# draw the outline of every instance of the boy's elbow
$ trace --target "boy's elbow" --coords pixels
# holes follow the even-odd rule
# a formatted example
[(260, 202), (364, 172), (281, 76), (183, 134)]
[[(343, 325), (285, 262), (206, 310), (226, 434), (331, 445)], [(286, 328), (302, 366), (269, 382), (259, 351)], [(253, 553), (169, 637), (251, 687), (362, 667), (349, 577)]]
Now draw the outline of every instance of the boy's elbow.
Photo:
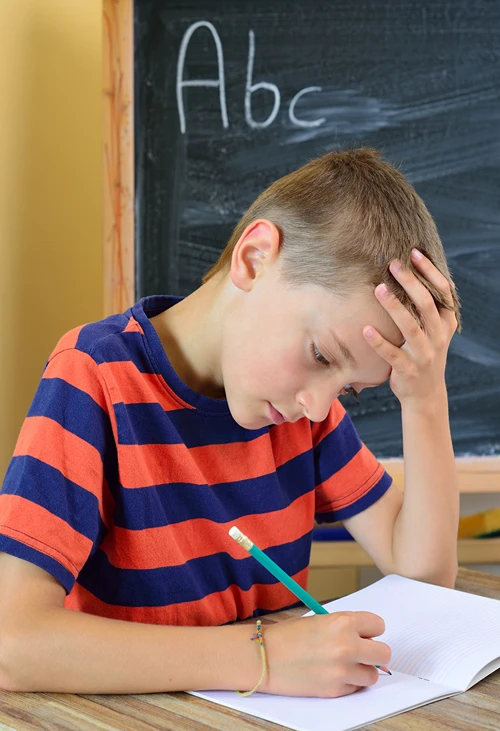
[(458, 571), (458, 560), (457, 562), (456, 551), (453, 558), (437, 572), (436, 580), (432, 582), (443, 587), (454, 589)]
[(442, 579), (443, 580), (439, 582), (441, 586), (453, 589), (455, 586), (456, 581), (458, 572), (458, 563), (455, 563), (447, 573), (443, 575)]
[(15, 668), (17, 654), (13, 637), (4, 631), (0, 631), (0, 690), (5, 691), (21, 691), (23, 690), (16, 681), (16, 666)]
[(417, 580), (446, 588), (454, 589), (458, 571), (458, 565), (454, 563), (454, 565), (427, 573), (423, 573), (420, 575), (409, 576), (409, 578), (413, 578)]
[(22, 627), (15, 626), (8, 631), (5, 627), (0, 629), (0, 689), (12, 692), (34, 692), (38, 690), (36, 677), (33, 672), (34, 665), (33, 660), (33, 654), (34, 650), (32, 633), (23, 631)]
[(454, 561), (446, 565), (427, 567), (422, 566), (418, 568), (414, 566), (402, 570), (397, 568), (394, 572), (411, 579), (452, 589), (454, 588), (458, 572), (458, 563)]

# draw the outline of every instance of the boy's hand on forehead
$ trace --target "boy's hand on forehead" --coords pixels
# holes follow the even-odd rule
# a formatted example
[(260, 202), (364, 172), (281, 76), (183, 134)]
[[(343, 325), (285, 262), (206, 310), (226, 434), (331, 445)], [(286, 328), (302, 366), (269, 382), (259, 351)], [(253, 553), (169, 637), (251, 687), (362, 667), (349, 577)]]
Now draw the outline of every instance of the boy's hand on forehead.
[[(401, 402), (417, 404), (425, 402), (446, 392), (445, 379), (446, 358), (451, 339), (457, 328), (457, 321), (454, 311), (437, 307), (433, 297), (411, 270), (402, 266), (400, 262), (393, 261), (390, 266), (391, 273), (408, 294), (420, 313), (424, 324), (423, 330), (412, 315), (384, 284), (378, 285), (375, 291), (376, 298), (392, 318), (406, 341), (400, 348), (387, 341), (372, 325), (367, 325), (363, 330), (363, 334), (370, 345), (392, 368), (389, 382), (392, 390)], [(422, 253), (412, 250), (412, 261), (415, 267), (433, 286), (442, 291), (447, 301), (452, 304), (452, 299), (450, 283)]]

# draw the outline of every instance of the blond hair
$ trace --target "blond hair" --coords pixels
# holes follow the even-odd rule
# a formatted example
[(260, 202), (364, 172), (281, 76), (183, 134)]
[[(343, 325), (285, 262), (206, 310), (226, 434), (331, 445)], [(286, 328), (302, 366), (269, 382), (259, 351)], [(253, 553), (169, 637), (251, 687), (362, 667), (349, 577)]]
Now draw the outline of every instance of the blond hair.
[(422, 200), (405, 177), (388, 162), (382, 161), (378, 152), (368, 147), (327, 153), (279, 179), (262, 192), (239, 221), (218, 261), (204, 277), (204, 283), (216, 274), (229, 272), (233, 249), (248, 225), (257, 219), (264, 218), (275, 224), (280, 233), (283, 278), (292, 285), (317, 284), (339, 294), (348, 295), (364, 285), (377, 285), (384, 282), (422, 326), (422, 317), (406, 292), (392, 276), (388, 268), (391, 261), (396, 258), (412, 270), (432, 295), (437, 305), (455, 312), (460, 330), (460, 304), (455, 288), (451, 287), (453, 303), (447, 302), (440, 291), (427, 281), (412, 265), (410, 255), (412, 248), (416, 248), (429, 258), (441, 273), (451, 282), (443, 246), (433, 219)]

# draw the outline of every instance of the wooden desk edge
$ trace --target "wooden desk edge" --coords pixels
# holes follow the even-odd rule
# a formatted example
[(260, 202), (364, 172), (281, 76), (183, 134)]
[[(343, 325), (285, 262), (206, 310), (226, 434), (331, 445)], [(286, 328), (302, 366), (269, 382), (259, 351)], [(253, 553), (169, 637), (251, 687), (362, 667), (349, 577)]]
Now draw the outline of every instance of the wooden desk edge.
[[(199, 731), (206, 729), (236, 728), (240, 731), (284, 731), (282, 726), (217, 705), (185, 693), (165, 693), (141, 695), (79, 695), (48, 693), (10, 693), (0, 690), (0, 727), (28, 730), (40, 728), (40, 723), (46, 728), (67, 728), (69, 722), (80, 723), (79, 727), (97, 731), (104, 727), (112, 731), (127, 728), (182, 728), (186, 731)], [(460, 568), (455, 588), (474, 594), (500, 599), (500, 576)], [(415, 709), (416, 716), (404, 716), (409, 728), (425, 731), (448, 728), (447, 705), (442, 711), (432, 704), (432, 717), (422, 716), (422, 709)], [(495, 703), (500, 685), (500, 674), (496, 673), (481, 681), (474, 699), (475, 720), (481, 722), (481, 702), (485, 709)], [(263, 616), (263, 624), (268, 624), (299, 616), (307, 612), (303, 606)], [(392, 719), (375, 723), (374, 728), (383, 729), (395, 728)], [(485, 725), (475, 727), (485, 729), (494, 727), (485, 718)], [(445, 703), (458, 703), (454, 697), (441, 702)], [(464, 710), (468, 715), (472, 706), (468, 705)], [(445, 725), (435, 723), (442, 718)], [(247, 620), (246, 624), (254, 624), (254, 620)], [(475, 687), (467, 693), (474, 695)]]

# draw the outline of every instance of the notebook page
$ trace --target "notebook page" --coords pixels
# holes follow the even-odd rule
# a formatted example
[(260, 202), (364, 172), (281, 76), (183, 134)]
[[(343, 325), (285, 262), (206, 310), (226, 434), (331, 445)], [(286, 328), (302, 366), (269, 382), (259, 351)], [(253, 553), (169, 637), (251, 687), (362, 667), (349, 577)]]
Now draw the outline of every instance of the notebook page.
[(257, 693), (247, 697), (241, 697), (232, 691), (213, 691), (191, 692), (191, 694), (220, 704), (282, 725), (295, 731), (351, 731), (376, 721), (454, 694), (453, 690), (421, 679), (396, 673), (392, 676), (380, 674), (377, 684), (364, 689), (353, 694), (333, 699), (321, 698), (276, 696)]
[(500, 601), (416, 581), (392, 574), (355, 593), (325, 605), (330, 612), (349, 610), (353, 611), (366, 610), (379, 615), (385, 620), (386, 632), (377, 639), (387, 643), (392, 649), (392, 657), (389, 667), (393, 670), (464, 691), (483, 668), (497, 659), (500, 667)]

